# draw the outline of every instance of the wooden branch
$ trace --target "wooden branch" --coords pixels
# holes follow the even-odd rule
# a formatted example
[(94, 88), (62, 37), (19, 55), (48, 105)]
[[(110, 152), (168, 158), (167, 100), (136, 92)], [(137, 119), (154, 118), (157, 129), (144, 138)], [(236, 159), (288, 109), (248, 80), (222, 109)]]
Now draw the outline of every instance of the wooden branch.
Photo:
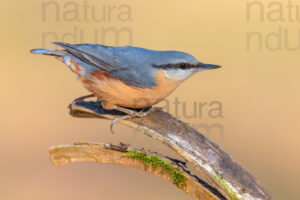
[[(133, 149), (127, 146), (114, 145), (108, 144), (99, 144), (79, 143), (74, 145), (63, 145), (50, 148), (50, 158), (54, 165), (57, 166), (75, 162), (94, 162), (114, 164), (118, 164), (124, 166), (136, 168), (152, 174), (164, 179), (169, 182), (173, 183), (173, 179), (170, 173), (165, 172), (162, 167), (148, 166), (143, 161), (134, 159), (126, 156), (126, 152), (132, 151)], [(183, 176), (185, 177), (185, 185), (181, 187), (177, 187), (196, 199), (215, 200), (221, 199), (219, 197), (212, 193), (209, 189), (198, 182), (187, 172), (183, 172)], [(141, 152), (142, 151), (134, 150), (137, 152)], [(176, 165), (176, 162), (171, 164)]]
[[(199, 176), (195, 177), (198, 181), (207, 186), (208, 190), (211, 194), (219, 199), (240, 199), (251, 200), (256, 199), (267, 200), (272, 199), (271, 195), (262, 187), (250, 173), (235, 161), (232, 157), (222, 150), (215, 144), (187, 124), (178, 120), (162, 110), (156, 110), (145, 117), (120, 120), (120, 122), (130, 127), (137, 129), (147, 135), (161, 142), (177, 152), (180, 155), (189, 163), (194, 165), (200, 174)], [(75, 117), (94, 118), (104, 118), (112, 120), (122, 114), (120, 112), (112, 110), (106, 110), (102, 108), (100, 103), (89, 101), (82, 101), (80, 102), (73, 102), (70, 106), (70, 114)], [(194, 197), (197, 199), (204, 199)]]

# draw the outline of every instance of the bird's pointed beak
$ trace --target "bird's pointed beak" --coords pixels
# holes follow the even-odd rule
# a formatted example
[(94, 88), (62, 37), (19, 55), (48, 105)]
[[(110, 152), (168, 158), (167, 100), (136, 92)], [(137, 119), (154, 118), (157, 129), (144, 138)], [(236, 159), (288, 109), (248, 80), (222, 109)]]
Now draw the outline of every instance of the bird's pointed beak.
[(211, 64), (202, 64), (200, 68), (200, 69), (204, 70), (202, 69), (207, 70), (216, 69), (221, 67), (222, 66)]

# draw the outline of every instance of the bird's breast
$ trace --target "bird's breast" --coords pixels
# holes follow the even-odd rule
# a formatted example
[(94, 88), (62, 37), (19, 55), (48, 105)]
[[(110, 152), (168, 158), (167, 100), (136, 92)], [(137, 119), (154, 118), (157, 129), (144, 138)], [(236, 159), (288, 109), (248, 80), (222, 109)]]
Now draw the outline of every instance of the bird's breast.
[(146, 88), (134, 87), (127, 84), (111, 76), (103, 70), (98, 70), (91, 73), (89, 79), (82, 78), (81, 80), (84, 85), (88, 90), (96, 95), (100, 100), (108, 102), (113, 105), (132, 108), (142, 108), (150, 106), (155, 104), (159, 102), (168, 96), (180, 83), (180, 81), (176, 81), (166, 78), (162, 70), (157, 71), (155, 74), (157, 85), (151, 88)]

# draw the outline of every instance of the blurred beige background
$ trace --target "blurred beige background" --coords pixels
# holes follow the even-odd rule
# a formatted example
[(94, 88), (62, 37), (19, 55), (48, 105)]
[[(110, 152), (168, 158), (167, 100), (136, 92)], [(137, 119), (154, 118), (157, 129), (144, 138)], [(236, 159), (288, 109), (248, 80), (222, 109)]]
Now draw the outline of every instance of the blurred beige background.
[[(109, 121), (90, 119), (75, 119), (68, 115), (67, 105), (76, 97), (87, 94), (75, 77), (66, 67), (53, 58), (28, 54), (30, 49), (43, 47), (54, 48), (50, 41), (101, 43), (109, 45), (125, 45), (130, 44), (158, 50), (179, 50), (189, 52), (202, 61), (222, 65), (220, 70), (202, 72), (189, 79), (172, 94), (168, 99), (171, 104), (177, 98), (186, 103), (187, 112), (192, 115), (194, 102), (209, 103), (217, 101), (222, 103), (223, 117), (212, 118), (209, 114), (210, 106), (202, 108), (202, 117), (190, 118), (184, 116), (180, 106), (179, 113), (181, 119), (192, 124), (204, 123), (210, 125), (217, 123), (225, 130), (222, 138), (216, 129), (207, 135), (233, 156), (254, 175), (271, 192), (275, 199), (286, 200), (298, 199), (300, 195), (300, 159), (300, 96), (299, 87), (300, 39), (298, 35), (300, 21), (295, 20), (295, 9), (300, 1), (291, 1), (294, 5), (290, 19), (287, 2), (278, 3), (271, 1), (264, 1), (250, 7), (247, 21), (247, 4), (253, 1), (204, 1), (196, 0), (176, 1), (172, 0), (162, 1), (155, 0), (149, 1), (134, 0), (130, 1), (105, 0), (71, 1), (3, 1), (0, 9), (1, 25), (1, 61), (0, 85), (1, 95), (0, 130), (0, 199), (10, 200), (21, 199), (81, 199), (190, 199), (187, 195), (160, 179), (137, 170), (118, 166), (89, 163), (85, 164), (75, 164), (59, 167), (53, 167), (48, 158), (48, 147), (59, 144), (71, 144), (77, 141), (117, 142), (122, 141), (132, 144), (136, 141), (146, 147), (161, 148), (140, 134), (135, 135), (132, 130), (121, 125), (116, 126), (117, 135), (112, 135), (109, 131)], [(114, 33), (105, 30), (123, 30), (115, 41)], [(247, 35), (256, 32), (248, 41), (250, 45), (247, 50)], [(170, 112), (175, 114), (175, 108), (171, 105)], [(264, 11), (263, 20), (260, 15), (260, 10)]]

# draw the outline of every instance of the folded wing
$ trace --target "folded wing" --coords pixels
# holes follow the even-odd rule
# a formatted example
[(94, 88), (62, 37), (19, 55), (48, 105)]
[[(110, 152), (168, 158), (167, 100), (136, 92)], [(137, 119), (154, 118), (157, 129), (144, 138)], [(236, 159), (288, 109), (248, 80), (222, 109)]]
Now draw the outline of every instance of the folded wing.
[[(121, 67), (121, 63), (119, 62), (118, 61), (116, 57), (114, 57), (111, 51), (106, 51), (105, 49), (106, 47), (102, 45), (84, 44), (75, 45), (59, 42), (55, 42), (53, 43), (57, 45), (64, 48), (66, 51), (79, 59), (91, 65), (99, 68), (104, 70), (105, 71), (109, 72), (117, 69)], [(101, 50), (98, 48), (102, 48)]]

